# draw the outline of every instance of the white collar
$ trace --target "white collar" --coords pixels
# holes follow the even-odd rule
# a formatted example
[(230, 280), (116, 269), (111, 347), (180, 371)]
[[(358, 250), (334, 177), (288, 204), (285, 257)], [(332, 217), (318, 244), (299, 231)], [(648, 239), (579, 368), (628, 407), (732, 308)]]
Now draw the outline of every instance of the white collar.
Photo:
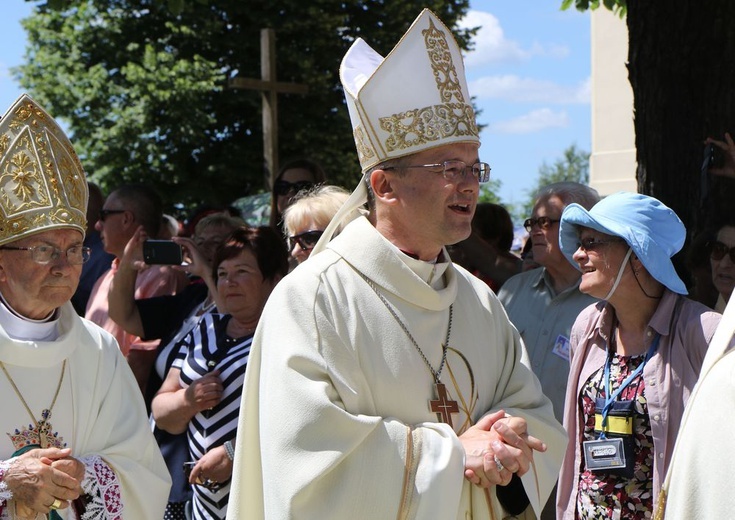
[(57, 339), (59, 335), (57, 326), (59, 315), (58, 309), (51, 313), (48, 317), (41, 320), (35, 320), (21, 316), (10, 305), (0, 293), (0, 325), (5, 331), (8, 336), (14, 339), (26, 341), (53, 341)]

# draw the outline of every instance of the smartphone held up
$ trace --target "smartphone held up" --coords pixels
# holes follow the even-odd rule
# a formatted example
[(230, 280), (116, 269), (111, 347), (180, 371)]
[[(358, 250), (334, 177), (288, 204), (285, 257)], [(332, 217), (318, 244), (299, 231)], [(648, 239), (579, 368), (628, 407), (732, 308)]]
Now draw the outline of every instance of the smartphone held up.
[(143, 244), (143, 255), (145, 263), (149, 265), (181, 265), (183, 261), (182, 247), (171, 240), (146, 240)]

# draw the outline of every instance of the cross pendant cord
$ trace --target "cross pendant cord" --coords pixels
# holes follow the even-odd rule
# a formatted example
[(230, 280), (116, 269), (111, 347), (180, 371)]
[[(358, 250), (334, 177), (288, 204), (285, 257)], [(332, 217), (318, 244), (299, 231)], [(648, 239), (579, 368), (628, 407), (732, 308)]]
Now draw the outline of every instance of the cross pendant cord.
[(437, 399), (429, 401), (430, 410), (436, 413), (441, 421), (453, 427), (451, 413), (459, 413), (459, 409), (457, 401), (449, 400), (447, 395), (446, 386), (440, 381), (441, 373), (445, 365), (452, 323), (453, 313), (453, 303), (449, 308), (449, 320), (445, 342), (442, 345), (442, 359), (438, 369), (434, 370), (429, 361), (403, 321), (402, 321), (393, 307), (377, 288), (373, 281), (363, 274), (359, 273), (375, 293), (388, 310), (405, 333), (419, 354), (430, 371), (434, 379)]
[(42, 430), (44, 425), (50, 425), (48, 421), (49, 418), (59, 395), (61, 387), (63, 382), (66, 364), (66, 359), (64, 359), (58, 384), (56, 390), (49, 408), (43, 411), (41, 421), (37, 421), (26, 401), (5, 366), (4, 363), (0, 362), (0, 367), (6, 376), (27, 412), (31, 418), (38, 431), (39, 436), (42, 442), (42, 448), (47, 448), (43, 445), (45, 442), (46, 436)]
[(372, 280), (360, 272), (360, 274), (363, 278), (373, 290), (406, 334), (430, 371), (436, 384), (440, 384), (441, 373), (445, 365), (447, 352), (451, 331), (453, 312), (453, 303), (449, 308), (449, 320), (445, 342), (442, 345), (442, 359), (438, 369), (434, 370), (427, 358), (410, 332), (393, 307), (382, 294)]

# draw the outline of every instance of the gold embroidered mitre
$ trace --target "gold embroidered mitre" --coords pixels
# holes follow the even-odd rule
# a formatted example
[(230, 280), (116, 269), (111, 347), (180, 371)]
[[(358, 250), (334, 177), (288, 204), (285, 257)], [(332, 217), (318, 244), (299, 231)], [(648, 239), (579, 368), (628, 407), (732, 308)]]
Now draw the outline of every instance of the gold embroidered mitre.
[(340, 69), (340, 78), (343, 85), (361, 167), (364, 172), (386, 160), (453, 143), (479, 143), (478, 130), (465, 76), (461, 52), (449, 29), (429, 9), (424, 9), (385, 60), (361, 39), (356, 40), (343, 59)]
[(53, 118), (27, 95), (22, 94), (0, 120), (0, 245), (40, 232), (56, 228), (77, 228), (84, 236), (86, 229), (86, 213), (88, 190), (85, 176), (81, 163), (68, 138)]

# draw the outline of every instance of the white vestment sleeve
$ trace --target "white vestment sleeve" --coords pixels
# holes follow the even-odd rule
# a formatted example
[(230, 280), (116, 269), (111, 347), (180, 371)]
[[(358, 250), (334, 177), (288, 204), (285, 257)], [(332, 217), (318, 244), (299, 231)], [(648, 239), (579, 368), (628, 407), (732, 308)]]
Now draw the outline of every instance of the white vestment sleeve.
[[(100, 457), (114, 472), (120, 486), (123, 511), (122, 518), (126, 520), (161, 520), (166, 505), (170, 486), (170, 476), (151, 431), (140, 391), (130, 369), (118, 348), (113, 337), (96, 327), (82, 331), (80, 341), (86, 343), (91, 341), (101, 353), (96, 356), (91, 355), (91, 351), (79, 347), (74, 354), (75, 358), (87, 355), (86, 361), (79, 359), (70, 364), (72, 380), (79, 383), (74, 386), (74, 400), (77, 405), (76, 421), (77, 437), (72, 455), (81, 458)], [(80, 371), (86, 371), (86, 377), (81, 377)]]

